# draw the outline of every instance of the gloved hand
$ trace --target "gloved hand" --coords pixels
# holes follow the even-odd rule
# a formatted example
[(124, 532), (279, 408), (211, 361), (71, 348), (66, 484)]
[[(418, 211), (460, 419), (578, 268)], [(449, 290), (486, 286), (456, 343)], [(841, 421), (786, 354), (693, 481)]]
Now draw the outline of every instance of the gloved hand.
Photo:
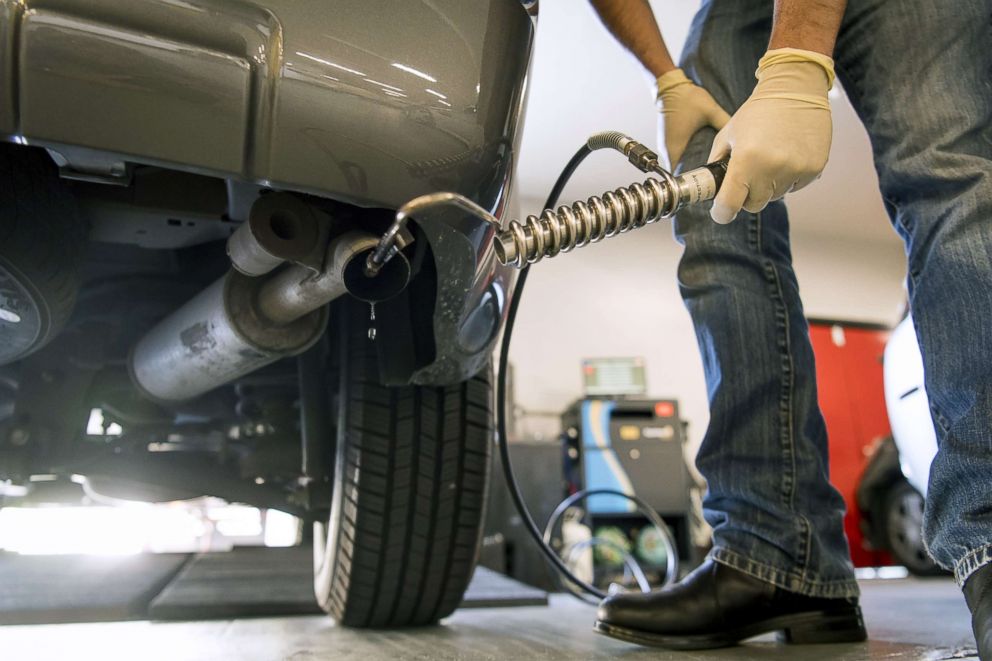
[(833, 59), (815, 52), (788, 48), (769, 51), (761, 58), (756, 74), (758, 82), (752, 94), (715, 138), (708, 163), (731, 155), (727, 174), (711, 208), (711, 217), (718, 223), (730, 223), (742, 208), (753, 213), (760, 211), (771, 201), (782, 198), (787, 192), (799, 190), (816, 179), (827, 163), (832, 135), (832, 124), (828, 93), (834, 78)]
[(663, 141), (669, 160), (670, 169), (674, 170), (681, 158), (689, 141), (698, 130), (706, 126), (712, 126), (719, 131), (730, 119), (730, 115), (720, 107), (706, 90), (694, 84), (681, 69), (675, 69), (657, 78), (657, 104), (662, 117)]

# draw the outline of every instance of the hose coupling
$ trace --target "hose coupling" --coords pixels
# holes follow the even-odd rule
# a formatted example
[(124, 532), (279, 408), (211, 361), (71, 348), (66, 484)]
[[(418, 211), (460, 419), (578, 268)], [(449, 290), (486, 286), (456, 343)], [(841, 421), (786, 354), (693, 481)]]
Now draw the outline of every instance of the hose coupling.
[(630, 163), (643, 172), (658, 172), (660, 167), (657, 153), (647, 147), (643, 144), (624, 134), (616, 131), (604, 131), (593, 135), (588, 138), (586, 144), (590, 150), (612, 149), (625, 155)]

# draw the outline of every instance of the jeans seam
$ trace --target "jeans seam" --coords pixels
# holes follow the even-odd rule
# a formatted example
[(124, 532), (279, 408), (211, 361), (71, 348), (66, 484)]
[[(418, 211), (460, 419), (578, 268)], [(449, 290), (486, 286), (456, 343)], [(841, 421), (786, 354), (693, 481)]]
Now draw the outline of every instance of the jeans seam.
[[(796, 447), (794, 427), (794, 387), (795, 381), (794, 362), (791, 349), (791, 330), (788, 312), (785, 307), (781, 283), (777, 268), (772, 262), (771, 266), (776, 294), (776, 303), (782, 316), (780, 326), (783, 342), (783, 380), (780, 404), (780, 412), (782, 416), (781, 441), (789, 459), (788, 484), (787, 505), (790, 513), (795, 512), (796, 482), (797, 467), (796, 463)], [(804, 574), (808, 571), (808, 558), (809, 546), (806, 542), (807, 525), (804, 518), (800, 518), (801, 529), (799, 537), (800, 543), (797, 555)]]
[(968, 578), (979, 569), (992, 562), (992, 543), (989, 543), (971, 550), (955, 563), (954, 568), (954, 577), (959, 587), (963, 587)]
[(805, 582), (808, 578), (808, 574), (810, 569), (808, 558), (812, 544), (812, 527), (806, 516), (800, 516), (799, 521), (803, 530), (800, 538), (803, 544), (800, 556), (802, 559), (802, 569), (801, 580)]
[[(791, 326), (784, 300), (780, 276), (774, 263), (764, 255), (760, 239), (762, 232), (762, 213), (754, 214), (757, 234), (757, 250), (762, 259), (768, 281), (772, 288), (772, 296), (776, 311), (777, 328), (781, 335), (782, 361), (781, 365), (783, 381), (779, 399), (780, 431), (779, 438), (781, 450), (788, 460), (788, 470), (783, 470), (780, 494), (790, 513), (795, 512), (796, 478), (797, 469), (794, 424), (794, 398), (795, 370), (791, 347)], [(797, 553), (798, 565), (803, 571), (803, 579), (809, 569), (809, 553), (810, 549), (809, 536), (811, 532), (809, 522), (803, 517), (798, 517), (799, 529)]]

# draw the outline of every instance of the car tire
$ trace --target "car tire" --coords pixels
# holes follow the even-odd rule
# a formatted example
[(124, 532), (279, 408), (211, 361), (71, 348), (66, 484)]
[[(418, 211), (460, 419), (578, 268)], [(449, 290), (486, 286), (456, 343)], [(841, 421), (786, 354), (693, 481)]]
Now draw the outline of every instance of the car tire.
[(903, 478), (893, 483), (886, 493), (883, 507), (884, 519), (884, 532), (886, 545), (894, 560), (908, 569), (910, 573), (919, 576), (934, 576), (946, 573), (931, 559), (924, 546), (922, 532), (922, 519), (924, 503), (924, 497)]
[(346, 331), (339, 340), (340, 360), (333, 498), (327, 525), (318, 523), (314, 529), (315, 591), (319, 604), (340, 624), (352, 627), (402, 627), (434, 624), (457, 607), (472, 576), (480, 548), (493, 435), (491, 370), (487, 369), (472, 379), (444, 387), (415, 386), (385, 387), (378, 382), (377, 358), (358, 304), (343, 305)]
[(43, 150), (0, 142), (0, 365), (18, 360), (43, 347), (63, 328), (73, 309), (79, 285), (79, 274), (87, 233), (86, 225), (80, 218), (73, 198), (59, 178), (55, 165)]

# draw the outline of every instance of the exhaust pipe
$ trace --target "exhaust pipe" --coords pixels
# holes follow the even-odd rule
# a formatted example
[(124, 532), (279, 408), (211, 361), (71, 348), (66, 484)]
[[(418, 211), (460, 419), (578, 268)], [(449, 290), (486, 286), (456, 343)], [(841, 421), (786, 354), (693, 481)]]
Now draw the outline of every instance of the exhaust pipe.
[(260, 288), (258, 298), (258, 309), (264, 317), (277, 324), (288, 324), (310, 311), (346, 293), (350, 294), (361, 300), (372, 303), (390, 298), (404, 289), (410, 278), (410, 265), (404, 256), (397, 268), (381, 272), (374, 277), (367, 277), (364, 272), (364, 263), (358, 257), (366, 258), (376, 247), (378, 239), (370, 234), (355, 231), (347, 233), (331, 244), (327, 253), (327, 262), (331, 266), (315, 277), (311, 272), (300, 266), (289, 267), (266, 281)]
[(384, 300), (402, 291), (410, 279), (410, 263), (399, 254), (375, 279), (364, 276), (364, 264), (379, 240), (369, 233), (352, 231), (335, 238), (327, 247), (323, 270), (315, 275), (312, 269), (298, 264), (289, 265), (267, 277), (251, 277), (233, 269), (154, 327), (137, 344), (130, 355), (129, 366), (134, 383), (151, 399), (169, 402), (181, 401), (196, 397), (283, 358), (297, 355), (312, 346), (324, 333), (328, 317), (327, 303), (348, 292), (368, 302)]

